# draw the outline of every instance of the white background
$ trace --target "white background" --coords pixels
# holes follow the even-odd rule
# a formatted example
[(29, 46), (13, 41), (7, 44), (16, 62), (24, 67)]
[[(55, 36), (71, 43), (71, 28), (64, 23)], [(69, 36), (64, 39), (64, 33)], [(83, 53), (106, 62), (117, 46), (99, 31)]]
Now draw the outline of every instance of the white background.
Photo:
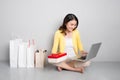
[(30, 39), (35, 39), (36, 44), (38, 49), (39, 48), (43, 48), (48, 50), (48, 53), (50, 53), (52, 46), (54, 33), (59, 27), (62, 23), (63, 19), (64, 18), (66, 14), (71, 13), (75, 14), (78, 18), (80, 23), (78, 29), (80, 32), (82, 42), (84, 47), (86, 51), (89, 51), (89, 49), (92, 43), (101, 42), (102, 42), (102, 45), (97, 56), (94, 60), (95, 61), (120, 61), (120, 35), (119, 37), (120, 31), (120, 0), (0, 0), (0, 61), (8, 61), (9, 59), (9, 40), (17, 37), (19, 38), (23, 38), (26, 42)]

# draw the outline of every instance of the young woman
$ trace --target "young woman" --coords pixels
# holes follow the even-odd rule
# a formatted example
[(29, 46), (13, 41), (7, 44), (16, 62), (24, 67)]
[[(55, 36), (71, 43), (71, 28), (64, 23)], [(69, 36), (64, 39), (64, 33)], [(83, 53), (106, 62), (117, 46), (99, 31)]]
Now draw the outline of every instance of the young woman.
[(71, 70), (71, 71), (75, 71), (83, 73), (84, 72), (84, 68), (88, 66), (90, 63), (89, 61), (84, 63), (79, 61), (72, 60), (72, 59), (74, 56), (81, 57), (78, 54), (79, 50), (81, 54), (81, 56), (85, 56), (88, 54), (84, 51), (80, 38), (79, 31), (77, 30), (78, 24), (79, 23), (77, 17), (73, 14), (67, 14), (64, 19), (63, 22), (63, 24), (58, 28), (60, 29), (55, 32), (53, 45), (51, 53), (55, 54), (55, 53), (59, 52), (63, 53), (66, 52), (67, 54), (67, 58), (69, 58), (65, 61), (55, 64), (57, 67), (58, 71), (62, 71), (62, 69)]

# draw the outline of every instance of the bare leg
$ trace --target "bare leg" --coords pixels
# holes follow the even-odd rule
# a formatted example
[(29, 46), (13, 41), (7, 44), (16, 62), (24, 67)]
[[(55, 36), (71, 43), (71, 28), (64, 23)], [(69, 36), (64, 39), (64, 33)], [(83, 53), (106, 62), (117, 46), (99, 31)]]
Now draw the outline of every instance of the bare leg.
[(85, 62), (81, 65), (85, 67), (86, 67), (90, 66), (91, 62), (89, 61)]
[(76, 60), (73, 60), (67, 64), (72, 67), (77, 69), (81, 69), (82, 74), (83, 73), (85, 68), (86, 67), (82, 66), (77, 67), (75, 66)]
[(83, 72), (82, 68), (76, 68), (69, 66), (66, 62), (62, 62), (57, 65), (58, 66), (58, 70), (61, 71), (61, 68), (72, 71), (74, 71), (82, 73)]
[(89, 61), (85, 62), (77, 61), (76, 62), (75, 60), (71, 62), (74, 63), (74, 68), (76, 68), (81, 69), (82, 73), (84, 72), (85, 68), (89, 66), (91, 62)]

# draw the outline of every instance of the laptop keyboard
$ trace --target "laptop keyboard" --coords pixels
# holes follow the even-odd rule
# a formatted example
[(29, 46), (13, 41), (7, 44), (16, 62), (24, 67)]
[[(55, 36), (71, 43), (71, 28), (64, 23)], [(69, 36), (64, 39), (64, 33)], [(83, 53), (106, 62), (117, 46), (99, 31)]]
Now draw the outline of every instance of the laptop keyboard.
[(77, 59), (85, 60), (86, 58), (86, 56), (83, 56)]

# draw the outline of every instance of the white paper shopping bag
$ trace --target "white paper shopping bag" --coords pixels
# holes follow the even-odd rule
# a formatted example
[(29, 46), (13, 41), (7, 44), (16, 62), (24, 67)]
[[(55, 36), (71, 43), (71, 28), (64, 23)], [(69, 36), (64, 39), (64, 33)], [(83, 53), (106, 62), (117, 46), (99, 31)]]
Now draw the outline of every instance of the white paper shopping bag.
[(15, 40), (10, 40), (9, 47), (10, 52), (9, 50), (9, 55), (10, 67), (13, 68), (17, 68), (18, 60), (19, 47), (19, 43), (20, 45), (22, 43), (22, 39), (13, 39)]
[(29, 39), (29, 44), (27, 48), (27, 68), (33, 68), (34, 66), (34, 59), (35, 47), (34, 41), (33, 39), (31, 44)]
[(21, 67), (25, 68), (27, 66), (27, 62), (26, 58), (27, 56), (27, 52), (28, 42), (22, 42), (19, 46), (19, 53), (18, 57), (19, 55), (18, 60), (18, 67), (23, 68)]

